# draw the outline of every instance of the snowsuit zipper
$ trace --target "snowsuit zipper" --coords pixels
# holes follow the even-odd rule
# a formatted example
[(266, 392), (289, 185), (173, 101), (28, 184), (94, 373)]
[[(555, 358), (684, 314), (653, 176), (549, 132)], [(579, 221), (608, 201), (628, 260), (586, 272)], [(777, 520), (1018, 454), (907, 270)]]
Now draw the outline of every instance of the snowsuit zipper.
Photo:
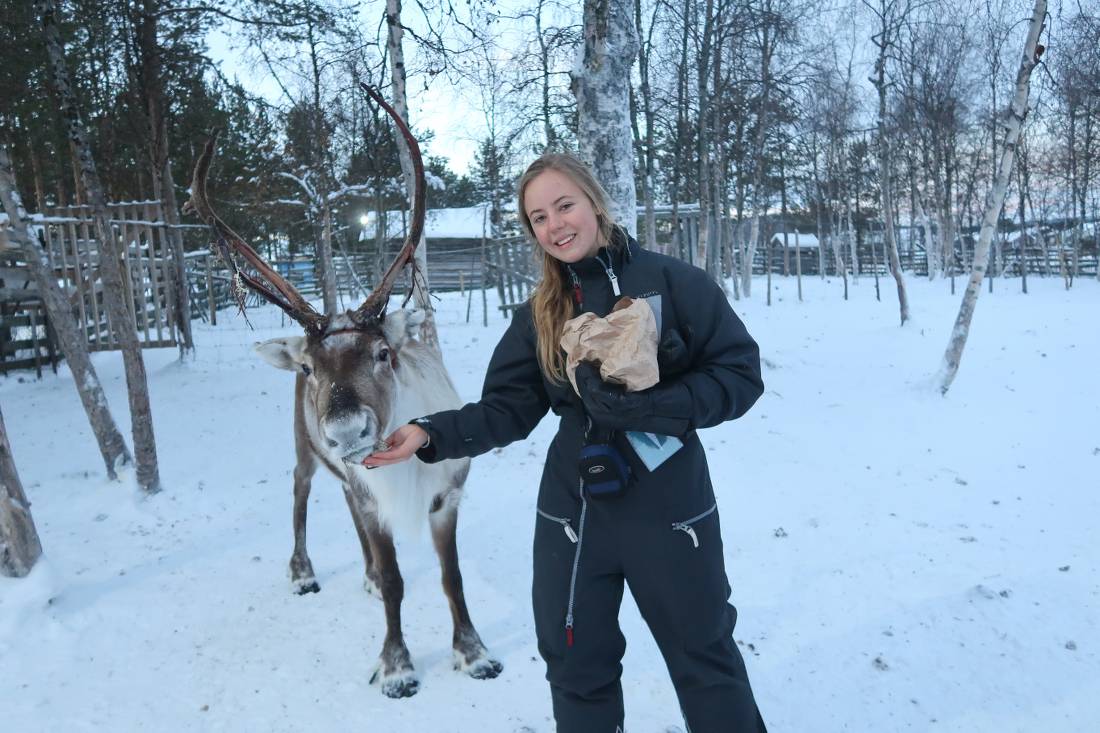
[(604, 263), (597, 251), (596, 258), (604, 268), (612, 288), (613, 293), (615, 297), (619, 297), (621, 294), (620, 288), (618, 284), (618, 279), (612, 267), (612, 258), (609, 252), (607, 255), (608, 259), (607, 263)]
[(578, 542), (578, 537), (576, 533), (573, 529), (569, 518), (563, 518), (554, 516), (547, 513), (540, 509), (537, 509), (537, 513), (544, 518), (562, 525), (564, 532), (571, 542), (575, 544)]
[(689, 535), (696, 549), (700, 547), (698, 537), (692, 525), (713, 513), (716, 509), (716, 503), (706, 511), (696, 516), (681, 522), (674, 522), (671, 526), (672, 530), (677, 530), (682, 531)]
[(575, 598), (575, 590), (584, 535), (585, 521), (587, 510), (587, 501), (583, 492), (583, 479), (580, 483), (582, 505), (579, 526), (579, 531), (574, 558), (570, 582), (566, 617), (565, 622), (566, 642), (568, 647), (573, 647), (573, 638), (574, 618), (573, 613)]

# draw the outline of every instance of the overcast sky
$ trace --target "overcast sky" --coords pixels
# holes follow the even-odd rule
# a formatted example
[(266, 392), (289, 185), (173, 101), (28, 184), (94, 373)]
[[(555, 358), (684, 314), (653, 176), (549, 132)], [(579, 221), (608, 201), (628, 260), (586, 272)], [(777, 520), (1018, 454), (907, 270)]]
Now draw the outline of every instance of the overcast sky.
[[(426, 153), (447, 158), (453, 170), (460, 174), (467, 172), (473, 160), (478, 140), (485, 134), (484, 116), (478, 108), (466, 102), (468, 98), (477, 103), (476, 95), (456, 91), (443, 76), (437, 77), (425, 91), (423, 75), (410, 78), (408, 92), (410, 117), (414, 128), (431, 129), (436, 135)], [(220, 65), (224, 74), (231, 79), (236, 78), (246, 89), (280, 106), (286, 106), (278, 86), (263, 66), (254, 64), (242, 49), (243, 45), (218, 29), (208, 36), (211, 57)], [(412, 44), (405, 40), (406, 53), (415, 53)]]

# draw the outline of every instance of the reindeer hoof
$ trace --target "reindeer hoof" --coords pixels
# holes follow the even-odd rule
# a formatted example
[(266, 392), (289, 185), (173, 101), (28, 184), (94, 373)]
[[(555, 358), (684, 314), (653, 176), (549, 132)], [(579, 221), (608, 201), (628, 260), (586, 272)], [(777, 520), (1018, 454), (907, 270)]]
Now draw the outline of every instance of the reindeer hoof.
[(482, 654), (469, 661), (465, 659), (463, 654), (455, 650), (455, 669), (475, 679), (494, 679), (502, 672), (503, 666), (500, 662), (488, 656), (487, 651), (483, 649)]
[(380, 683), (382, 693), (388, 697), (396, 699), (411, 697), (419, 691), (420, 682), (412, 670), (385, 675), (380, 670), (376, 670), (370, 680), (370, 684)]
[(314, 578), (307, 578), (303, 579), (292, 581), (292, 586), (296, 594), (303, 595), (310, 593), (318, 593), (320, 590), (320, 586)]
[(465, 671), (472, 678), (481, 680), (497, 678), (503, 669), (503, 665), (498, 661), (492, 658), (480, 660)]

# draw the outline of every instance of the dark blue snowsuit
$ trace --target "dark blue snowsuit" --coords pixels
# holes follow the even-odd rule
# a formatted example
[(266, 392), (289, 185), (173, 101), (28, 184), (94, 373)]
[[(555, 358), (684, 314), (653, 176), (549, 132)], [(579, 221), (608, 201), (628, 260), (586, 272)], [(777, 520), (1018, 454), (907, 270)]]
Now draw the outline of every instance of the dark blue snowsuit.
[(724, 567), (718, 515), (704, 451), (695, 431), (743, 415), (762, 393), (758, 349), (718, 286), (704, 271), (682, 261), (645, 250), (618, 232), (617, 245), (569, 267), (578, 278), (581, 293), (576, 311), (606, 315), (617, 300), (613, 285), (624, 295), (649, 298), (663, 334), (677, 328), (687, 345), (690, 365), (680, 376), (662, 380), (655, 404), (658, 431), (682, 438), (684, 447), (650, 473), (619, 433), (612, 439), (629, 461), (634, 478), (624, 493), (611, 499), (591, 499), (580, 487), (577, 458), (584, 442), (584, 407), (569, 384), (556, 384), (543, 378), (536, 355), (536, 338), (529, 303), (518, 308), (490, 361), (481, 399), (458, 410), (437, 413), (420, 422), (432, 440), (417, 456), (428, 462), (478, 454), (526, 437), (550, 408), (562, 419), (549, 448), (539, 492), (534, 542), (533, 607), (539, 650), (546, 662), (558, 733), (616, 733), (624, 717), (620, 680), (625, 642), (617, 621), (625, 580), (663, 655), (691, 733), (745, 733), (765, 730), (733, 634), (736, 616)]

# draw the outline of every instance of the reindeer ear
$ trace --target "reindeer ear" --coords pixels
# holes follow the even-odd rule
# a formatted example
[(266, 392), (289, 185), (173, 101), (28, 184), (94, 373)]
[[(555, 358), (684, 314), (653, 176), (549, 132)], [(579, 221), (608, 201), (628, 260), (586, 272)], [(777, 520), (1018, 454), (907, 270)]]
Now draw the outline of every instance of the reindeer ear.
[(299, 371), (303, 362), (303, 350), (305, 341), (305, 337), (288, 337), (271, 339), (267, 341), (255, 343), (253, 347), (260, 357), (273, 366), (277, 368), (293, 371)]
[(426, 318), (426, 313), (421, 310), (412, 310), (403, 309), (387, 314), (383, 323), (384, 333), (387, 341), (395, 352), (400, 350), (407, 341), (416, 336), (419, 331), (420, 326)]

